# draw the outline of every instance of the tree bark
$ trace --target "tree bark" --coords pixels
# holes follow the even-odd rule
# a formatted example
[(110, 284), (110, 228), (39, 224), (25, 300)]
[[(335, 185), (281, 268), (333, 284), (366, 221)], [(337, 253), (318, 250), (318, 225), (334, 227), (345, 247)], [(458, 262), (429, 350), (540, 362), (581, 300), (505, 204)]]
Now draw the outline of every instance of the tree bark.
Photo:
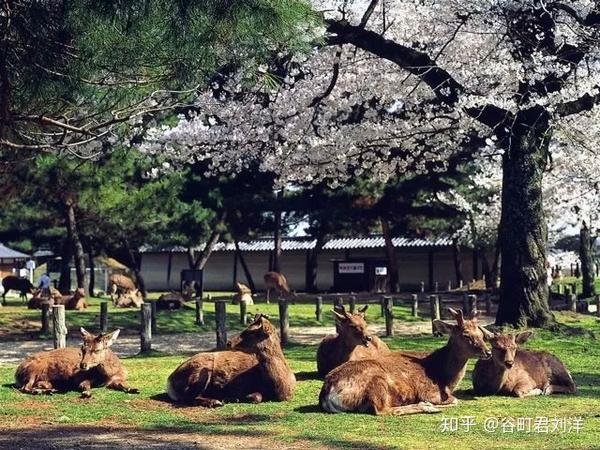
[(95, 297), (94, 293), (95, 285), (95, 269), (94, 254), (93, 250), (89, 249), (88, 251), (89, 269), (90, 269), (88, 289), (88, 295), (91, 297)]
[(86, 284), (85, 261), (85, 256), (82, 244), (78, 233), (76, 216), (74, 206), (72, 201), (68, 201), (66, 204), (67, 214), (67, 226), (68, 236), (73, 248), (74, 262), (77, 281), (77, 288), (85, 289)]
[(463, 279), (462, 265), (461, 254), (460, 246), (457, 240), (455, 239), (452, 244), (453, 252), (453, 259), (454, 263), (455, 275), (457, 285), (460, 285), (460, 283)]
[(594, 283), (594, 265), (592, 255), (592, 250), (591, 245), (592, 243), (589, 229), (584, 220), (580, 233), (580, 258), (581, 262), (582, 284), (583, 291), (582, 294), (585, 299), (591, 297), (595, 294)]
[(239, 246), (239, 242), (237, 238), (235, 238), (234, 241), (235, 248), (241, 265), (248, 285), (252, 292), (256, 291), (255, 283), (254, 283), (251, 272), (249, 270), (242, 252), (241, 251)]
[(545, 327), (554, 324), (554, 319), (549, 309), (547, 278), (545, 265), (546, 261), (547, 229), (543, 210), (542, 189), (542, 179), (547, 160), (550, 135), (549, 113), (541, 107), (537, 106), (518, 113), (512, 125), (510, 144), (504, 154), (503, 163), (502, 210), (499, 236), (502, 256), (501, 273), (500, 300), (496, 321), (496, 325), (503, 325)]
[(58, 286), (58, 290), (64, 295), (68, 295), (71, 287), (71, 277), (70, 264), (72, 257), (72, 246), (69, 238), (67, 237), (64, 242), (62, 251), (61, 256), (61, 268), (59, 281)]
[(318, 290), (317, 286), (318, 264), (318, 258), (320, 254), (325, 243), (325, 234), (319, 228), (316, 238), (315, 246), (310, 252), (308, 260), (307, 275), (306, 284), (306, 288), (308, 292), (317, 292)]
[(134, 250), (131, 247), (128, 240), (125, 238), (123, 242), (129, 261), (129, 267), (133, 270), (136, 280), (139, 291), (141, 292), (144, 299), (147, 297), (147, 292), (145, 286), (145, 282), (143, 276), (141, 272), (141, 268), (140, 259), (136, 257)]
[(281, 267), (280, 260), (282, 251), (281, 247), (282, 243), (282, 219), (281, 202), (283, 199), (284, 190), (282, 189), (277, 193), (276, 200), (277, 205), (274, 212), (274, 248), (272, 266), (271, 270), (277, 272), (281, 272)]
[(220, 213), (219, 219), (203, 249), (197, 257), (194, 253), (194, 251), (190, 246), (188, 249), (188, 262), (191, 269), (196, 269), (203, 270), (214, 249), (220, 238), (227, 215), (225, 210)]
[(387, 219), (381, 217), (380, 220), (385, 243), (385, 248), (388, 261), (388, 265), (389, 271), (388, 275), (389, 283), (389, 290), (391, 293), (395, 293), (399, 292), (399, 278), (397, 260), (395, 248), (393, 244), (389, 223)]

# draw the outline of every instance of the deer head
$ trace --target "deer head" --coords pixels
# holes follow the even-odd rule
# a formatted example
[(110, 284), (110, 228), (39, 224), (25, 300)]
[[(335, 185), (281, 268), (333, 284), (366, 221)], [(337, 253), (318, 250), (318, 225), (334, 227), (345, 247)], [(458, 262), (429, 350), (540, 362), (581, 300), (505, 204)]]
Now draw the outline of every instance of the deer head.
[(254, 350), (262, 346), (268, 345), (268, 341), (279, 341), (277, 332), (275, 328), (270, 322), (267, 316), (259, 313), (255, 315), (254, 320), (250, 323), (246, 329), (242, 331), (239, 335), (234, 337), (227, 342), (227, 347), (231, 349), (250, 349)]
[(112, 333), (95, 335), (91, 334), (82, 327), (80, 330), (82, 335), (83, 343), (81, 348), (82, 354), (80, 365), (81, 370), (87, 370), (100, 365), (106, 360), (108, 348), (115, 342), (120, 332), (120, 330), (113, 331)]
[(496, 333), (488, 339), (492, 346), (492, 357), (495, 363), (508, 369), (512, 368), (514, 364), (516, 353), (520, 345), (524, 343), (533, 335), (533, 331), (525, 331), (516, 335), (512, 334), (498, 334)]
[(343, 337), (346, 343), (352, 346), (363, 345), (367, 348), (372, 339), (369, 334), (367, 324), (364, 318), (368, 306), (367, 304), (357, 312), (352, 314), (347, 312), (343, 306), (336, 308), (332, 311), (337, 325), (339, 335)]
[(457, 353), (466, 358), (476, 357), (484, 359), (488, 359), (492, 356), (491, 352), (485, 343), (485, 339), (491, 338), (494, 334), (479, 325), (476, 316), (476, 312), (466, 319), (463, 316), (462, 310), (456, 310), (452, 308), (447, 309), (457, 322), (455, 325), (439, 320), (435, 320), (434, 324), (437, 330), (450, 336), (449, 343), (452, 344)]

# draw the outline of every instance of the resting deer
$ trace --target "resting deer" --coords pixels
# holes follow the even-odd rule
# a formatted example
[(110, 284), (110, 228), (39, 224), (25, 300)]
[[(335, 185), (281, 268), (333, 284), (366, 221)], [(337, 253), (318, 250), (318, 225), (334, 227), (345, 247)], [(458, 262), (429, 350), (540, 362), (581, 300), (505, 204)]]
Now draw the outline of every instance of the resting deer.
[(233, 295), (232, 302), (234, 304), (238, 304), (242, 301), (248, 305), (252, 305), (254, 304), (252, 296), (252, 292), (250, 288), (244, 284), (238, 282), (236, 283), (237, 289), (237, 293)]
[(285, 276), (278, 272), (267, 272), (264, 276), (264, 281), (266, 289), (266, 302), (269, 303), (270, 301), (270, 293), (272, 290), (276, 291), (278, 295), (286, 298), (295, 297), (295, 293), (290, 289)]
[(492, 360), (478, 361), (475, 366), (472, 376), (475, 393), (482, 395), (501, 394), (519, 397), (560, 393), (572, 394), (576, 392), (576, 386), (569, 372), (561, 361), (549, 352), (524, 350), (519, 348), (533, 333), (528, 330), (517, 335), (509, 334), (494, 334), (489, 340), (492, 346)]
[(453, 392), (464, 376), (468, 359), (476, 357), (488, 358), (492, 355), (484, 340), (484, 336), (491, 333), (479, 326), (475, 317), (464, 319), (462, 312), (448, 308), (457, 322), (457, 326), (438, 320), (433, 321), (438, 330), (451, 336), (445, 346), (431, 353), (421, 352), (404, 353), (394, 352), (376, 359), (351, 361), (345, 363), (330, 372), (326, 377), (319, 399), (321, 408), (330, 413), (349, 412), (372, 413), (378, 415), (401, 415), (428, 412), (439, 412), (440, 407), (454, 406), (457, 402)]
[(54, 304), (64, 305), (66, 310), (80, 310), (85, 309), (89, 306), (85, 297), (85, 293), (82, 288), (78, 288), (72, 295), (63, 296), (59, 299), (55, 300)]
[(225, 400), (247, 401), (257, 403), (266, 400), (286, 401), (292, 398), (295, 387), (296, 380), (285, 359), (277, 332), (266, 316), (258, 314), (253, 321), (239, 336), (232, 339), (228, 344), (230, 348), (224, 351), (199, 353), (182, 363), (169, 377), (167, 383), (167, 393), (174, 402), (207, 407), (221, 406)]
[(16, 385), (23, 393), (38, 394), (51, 394), (58, 391), (79, 390), (83, 398), (91, 397), (91, 388), (101, 386), (129, 393), (139, 393), (137, 389), (128, 387), (126, 383), (127, 371), (119, 359), (112, 351), (110, 347), (118, 337), (119, 330), (103, 335), (94, 335), (81, 328), (83, 344), (80, 348), (63, 348), (37, 353), (29, 356), (18, 367), (15, 374)]
[(325, 337), (320, 344), (317, 351), (317, 368), (319, 375), (324, 376), (335, 368), (348, 361), (363, 359), (374, 359), (381, 355), (386, 355), (390, 353), (388, 346), (375, 335), (369, 334), (367, 324), (364, 318), (368, 305), (366, 305), (353, 314), (349, 313), (343, 307), (332, 311), (338, 330), (338, 334)]

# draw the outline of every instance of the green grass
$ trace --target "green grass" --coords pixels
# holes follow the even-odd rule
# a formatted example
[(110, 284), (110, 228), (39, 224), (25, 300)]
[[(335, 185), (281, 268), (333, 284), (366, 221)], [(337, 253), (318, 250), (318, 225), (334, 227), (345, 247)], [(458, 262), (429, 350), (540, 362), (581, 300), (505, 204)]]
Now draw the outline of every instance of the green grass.
[[(582, 278), (570, 277), (564, 277), (559, 280), (554, 280), (550, 290), (553, 292), (558, 292), (558, 286), (568, 286), (570, 289), (573, 284), (577, 285), (576, 286), (577, 295), (582, 293)], [(596, 293), (600, 293), (600, 278), (595, 278), (594, 283)], [(564, 293), (564, 289), (561, 289), (561, 292)]]
[[(33, 339), (44, 337), (39, 334), (40, 310), (29, 310), (17, 299), (10, 299), (7, 306), (0, 308), (0, 340)], [(158, 311), (157, 316), (157, 334), (167, 334), (187, 332), (210, 331), (214, 330), (214, 303), (205, 301), (203, 305), (205, 326), (198, 326), (195, 322), (195, 302), (188, 302), (182, 310), (168, 311)], [(289, 304), (290, 327), (303, 327), (333, 325), (331, 310), (331, 304), (323, 304), (322, 322), (316, 320), (314, 304)], [(79, 326), (94, 331), (99, 329), (100, 303), (109, 299), (89, 299), (90, 307), (84, 311), (66, 311), (67, 326), (72, 333), (78, 333)], [(115, 308), (109, 300), (109, 329), (120, 328), (125, 332), (138, 333), (139, 327), (139, 311), (134, 308)], [(248, 313), (253, 314), (260, 312), (266, 314), (277, 322), (279, 318), (278, 303), (258, 303), (248, 307)], [(228, 303), (227, 308), (227, 330), (241, 330), (239, 306)], [(367, 311), (367, 319), (369, 323), (383, 323), (384, 319), (381, 316), (381, 309), (379, 305), (370, 305)], [(402, 321), (415, 321), (408, 306), (394, 306), (394, 317)], [(159, 297), (159, 293), (151, 293), (150, 298)]]
[[(20, 393), (11, 387), (14, 367), (0, 367), (0, 423), (56, 423), (66, 426), (78, 424), (123, 424), (145, 429), (199, 433), (197, 438), (228, 435), (232, 437), (231, 448), (243, 445), (243, 436), (262, 436), (275, 446), (291, 445), (299, 442), (306, 446), (373, 449), (403, 448), (430, 449), (511, 449), (516, 448), (537, 449), (581, 449), (600, 448), (600, 347), (597, 341), (577, 334), (553, 334), (540, 330), (528, 343), (529, 348), (549, 350), (559, 356), (571, 371), (579, 387), (578, 395), (571, 396), (559, 395), (521, 399), (502, 397), (487, 397), (473, 398), (469, 397), (471, 361), (467, 375), (459, 387), (458, 396), (462, 398), (458, 406), (440, 414), (397, 417), (379, 417), (351, 414), (332, 415), (321, 413), (316, 405), (322, 382), (314, 378), (316, 346), (294, 345), (286, 349), (286, 354), (300, 381), (293, 401), (284, 403), (266, 403), (258, 405), (230, 404), (216, 410), (176, 407), (164, 401), (164, 386), (167, 376), (185, 358), (181, 356), (159, 356), (126, 358), (124, 362), (129, 369), (131, 385), (142, 389), (138, 396), (100, 389), (94, 390), (94, 397), (88, 401), (80, 400), (76, 392), (47, 397), (32, 397)], [(555, 418), (582, 417), (583, 429), (578, 433), (487, 433), (481, 428), (486, 417), (539, 417)], [(443, 339), (426, 336), (389, 338), (388, 343), (393, 349), (433, 349), (443, 344)], [(474, 416), (477, 426), (469, 433), (441, 433), (442, 417)], [(600, 333), (600, 323), (594, 317), (558, 313), (561, 322)]]

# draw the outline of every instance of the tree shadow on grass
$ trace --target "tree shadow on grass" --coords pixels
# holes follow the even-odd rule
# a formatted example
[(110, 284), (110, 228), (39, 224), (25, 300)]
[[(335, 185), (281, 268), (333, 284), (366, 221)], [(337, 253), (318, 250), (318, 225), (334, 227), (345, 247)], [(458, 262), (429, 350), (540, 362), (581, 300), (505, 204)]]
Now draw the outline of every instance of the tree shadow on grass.
[(322, 380), (317, 371), (299, 371), (301, 372), (296, 372), (295, 375), (297, 381), (318, 380)]
[(318, 413), (323, 414), (323, 410), (320, 408), (318, 404), (314, 405), (305, 405), (294, 408), (294, 411), (297, 412), (306, 414), (309, 413)]

